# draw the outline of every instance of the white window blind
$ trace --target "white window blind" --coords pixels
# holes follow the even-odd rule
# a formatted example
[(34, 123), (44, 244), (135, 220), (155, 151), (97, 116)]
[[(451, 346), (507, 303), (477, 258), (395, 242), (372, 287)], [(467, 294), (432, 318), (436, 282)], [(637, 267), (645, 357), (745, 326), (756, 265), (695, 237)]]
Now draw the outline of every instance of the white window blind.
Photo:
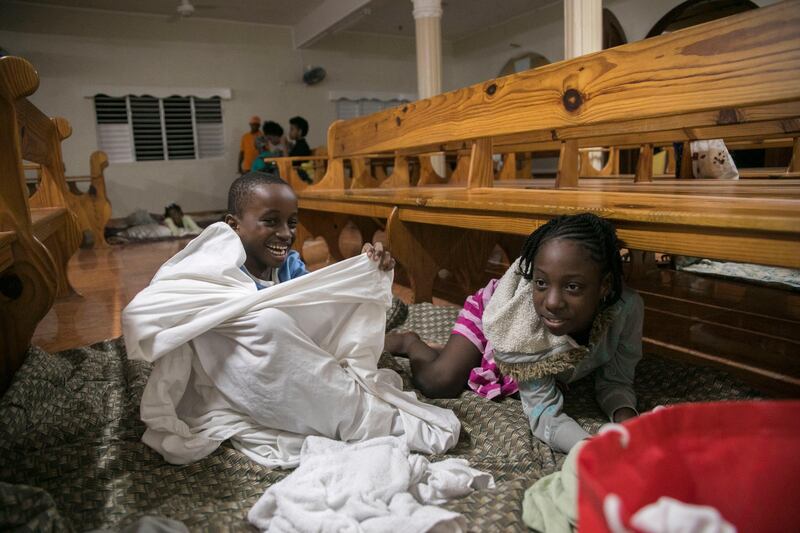
[(369, 98), (354, 100), (344, 98), (336, 100), (337, 112), (337, 118), (345, 120), (367, 115), (389, 108), (398, 106), (408, 102), (408, 100), (381, 100)]
[(219, 98), (199, 98), (195, 97), (192, 99), (194, 107), (197, 147), (198, 153), (200, 158), (218, 157), (224, 155), (224, 139), (221, 107)]
[(94, 97), (99, 148), (107, 153), (111, 162), (123, 162), (165, 160), (198, 159), (223, 156), (224, 152), (224, 133), (222, 119), (221, 99), (217, 96), (206, 98), (191, 96), (173, 96), (161, 98), (146, 95), (140, 96), (132, 95), (121, 97), (113, 97), (99, 94)]

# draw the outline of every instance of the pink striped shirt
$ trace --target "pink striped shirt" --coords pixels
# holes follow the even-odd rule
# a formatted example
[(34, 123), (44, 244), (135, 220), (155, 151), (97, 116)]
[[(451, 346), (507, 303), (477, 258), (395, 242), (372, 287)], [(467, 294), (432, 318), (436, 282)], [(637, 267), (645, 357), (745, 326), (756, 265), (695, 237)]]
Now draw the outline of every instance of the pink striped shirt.
[(518, 391), (517, 383), (510, 377), (501, 375), (493, 359), (494, 350), (490, 342), (484, 337), (482, 322), (483, 313), (499, 281), (495, 279), (490, 281), (488, 285), (467, 298), (463, 308), (460, 312), (451, 333), (464, 336), (478, 348), (482, 354), (481, 366), (472, 369), (468, 379), (468, 386), (478, 394), (489, 399), (511, 395)]

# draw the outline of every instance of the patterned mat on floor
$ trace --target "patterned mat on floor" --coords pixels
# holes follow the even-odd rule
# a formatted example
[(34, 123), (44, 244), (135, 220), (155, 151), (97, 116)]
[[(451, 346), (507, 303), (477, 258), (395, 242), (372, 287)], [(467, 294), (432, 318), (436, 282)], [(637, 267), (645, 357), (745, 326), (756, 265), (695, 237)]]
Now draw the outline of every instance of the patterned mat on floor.
[[(116, 339), (51, 355), (33, 347), (10, 389), (0, 401), (0, 531), (17, 527), (21, 530), (82, 531), (97, 528), (119, 529), (146, 515), (164, 516), (183, 522), (190, 530), (209, 529), (250, 530), (245, 514), (269, 485), (283, 478), (288, 472), (260, 467), (227, 444), (208, 457), (191, 465), (171, 466), (139, 440), (145, 428), (138, 418), (139, 400), (151, 368), (145, 363), (127, 361), (123, 340)], [(496, 477), (497, 489), (476, 492), (444, 506), (465, 515), (472, 531), (524, 531), (520, 516), (522, 493), (535, 480), (558, 469), (564, 458), (532, 438), (518, 400), (488, 401), (466, 391), (457, 399), (431, 401), (454, 411), (462, 422), (462, 435), (457, 447), (441, 457), (462, 457)], [(754, 398), (757, 394), (721, 372), (646, 357), (637, 370), (636, 386), (642, 410), (675, 402)], [(421, 304), (407, 307), (396, 305), (389, 313), (387, 327), (415, 331), (430, 341), (445, 343), (458, 309)], [(571, 385), (565, 410), (590, 431), (596, 431), (605, 420), (594, 401), (590, 379)], [(397, 370), (409, 385), (407, 360), (383, 355), (380, 365)]]

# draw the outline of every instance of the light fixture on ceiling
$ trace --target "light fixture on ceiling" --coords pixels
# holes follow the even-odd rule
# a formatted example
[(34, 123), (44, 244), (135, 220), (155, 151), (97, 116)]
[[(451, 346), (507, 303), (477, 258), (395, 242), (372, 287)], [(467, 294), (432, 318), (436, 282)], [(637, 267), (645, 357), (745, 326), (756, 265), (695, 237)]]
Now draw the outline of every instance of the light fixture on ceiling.
[(193, 5), (190, 0), (181, 0), (179, 4), (176, 7), (176, 13), (170, 16), (167, 20), (167, 22), (177, 22), (178, 20), (188, 18), (195, 14), (196, 11), (203, 10), (214, 10), (218, 7), (211, 5)]

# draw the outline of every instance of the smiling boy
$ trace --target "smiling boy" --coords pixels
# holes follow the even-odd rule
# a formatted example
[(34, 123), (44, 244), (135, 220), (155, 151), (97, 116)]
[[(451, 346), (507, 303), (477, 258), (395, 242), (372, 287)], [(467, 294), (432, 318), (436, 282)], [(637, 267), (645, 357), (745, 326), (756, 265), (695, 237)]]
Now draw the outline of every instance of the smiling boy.
[[(236, 179), (230, 187), (228, 198), (228, 213), (224, 220), (239, 236), (246, 254), (246, 260), (240, 269), (252, 278), (259, 290), (276, 283), (284, 282), (309, 273), (298, 252), (291, 249), (296, 237), (296, 229), (298, 222), (298, 206), (296, 194), (285, 181), (274, 174), (252, 171)], [(380, 261), (380, 267), (384, 270), (391, 270), (395, 263), (389, 252), (384, 252), (382, 245), (378, 242), (374, 248), (368, 244), (363, 249), (373, 260)]]

